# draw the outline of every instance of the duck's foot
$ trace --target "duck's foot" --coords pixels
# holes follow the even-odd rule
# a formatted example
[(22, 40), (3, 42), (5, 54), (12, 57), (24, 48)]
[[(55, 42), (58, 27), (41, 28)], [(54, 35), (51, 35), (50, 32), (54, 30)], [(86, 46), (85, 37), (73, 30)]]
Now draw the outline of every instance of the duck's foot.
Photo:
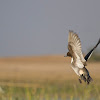
[(79, 79), (79, 82), (82, 83), (81, 79)]
[(89, 83), (91, 82), (87, 81), (87, 85), (89, 85)]
[(89, 76), (87, 79), (87, 84), (88, 84), (94, 80)]
[(84, 80), (85, 83), (86, 81), (86, 79), (84, 75), (83, 77), (83, 73), (80, 77), (83, 81)]
[(84, 75), (83, 78), (84, 82), (86, 82), (86, 79)]

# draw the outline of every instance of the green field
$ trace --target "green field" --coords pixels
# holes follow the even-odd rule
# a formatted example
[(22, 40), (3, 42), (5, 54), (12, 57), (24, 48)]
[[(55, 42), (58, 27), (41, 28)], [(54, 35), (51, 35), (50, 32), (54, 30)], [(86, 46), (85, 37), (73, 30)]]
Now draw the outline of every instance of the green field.
[(94, 82), (96, 83), (91, 83), (90, 85), (82, 84), (81, 85), (76, 81), (66, 81), (62, 82), (57, 81), (55, 82), (46, 82), (38, 83), (38, 85), (34, 87), (34, 83), (31, 84), (33, 84), (33, 88), (31, 85), (31, 87), (26, 85), (26, 86), (21, 87), (11, 86), (3, 86), (0, 88), (2, 88), (0, 95), (0, 100), (100, 100), (100, 82), (98, 81)]

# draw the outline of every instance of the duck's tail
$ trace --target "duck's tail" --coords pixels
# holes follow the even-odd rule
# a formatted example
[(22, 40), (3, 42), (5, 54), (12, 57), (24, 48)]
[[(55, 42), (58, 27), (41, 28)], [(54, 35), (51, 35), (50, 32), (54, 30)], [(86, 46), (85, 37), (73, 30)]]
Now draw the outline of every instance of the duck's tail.
[(94, 47), (84, 58), (86, 61), (90, 58), (93, 52), (99, 44), (100, 42), (100, 38), (97, 43)]

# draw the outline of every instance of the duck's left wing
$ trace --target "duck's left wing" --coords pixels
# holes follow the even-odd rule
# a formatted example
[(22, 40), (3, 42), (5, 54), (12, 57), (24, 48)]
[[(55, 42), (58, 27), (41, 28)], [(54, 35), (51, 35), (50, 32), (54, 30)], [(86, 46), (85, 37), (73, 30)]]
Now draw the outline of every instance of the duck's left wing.
[(83, 63), (84, 66), (86, 62), (83, 56), (81, 48), (81, 44), (80, 39), (77, 34), (72, 31), (69, 31), (68, 42), (68, 49), (70, 53), (71, 55), (72, 53), (72, 57), (73, 57), (75, 61), (77, 58), (78, 64), (79, 62)]
[(95, 46), (84, 58), (86, 61), (90, 58), (92, 54), (95, 49), (99, 44), (100, 42), (100, 38), (98, 42)]

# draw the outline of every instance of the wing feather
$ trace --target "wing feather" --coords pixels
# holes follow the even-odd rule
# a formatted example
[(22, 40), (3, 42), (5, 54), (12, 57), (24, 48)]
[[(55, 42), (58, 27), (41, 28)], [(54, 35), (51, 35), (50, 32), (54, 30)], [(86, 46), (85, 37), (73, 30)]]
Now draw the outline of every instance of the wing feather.
[(86, 61), (83, 56), (81, 49), (81, 43), (79, 38), (77, 34), (72, 31), (69, 31), (68, 42), (68, 47), (69, 51), (72, 56), (75, 63), (81, 68), (83, 68)]

